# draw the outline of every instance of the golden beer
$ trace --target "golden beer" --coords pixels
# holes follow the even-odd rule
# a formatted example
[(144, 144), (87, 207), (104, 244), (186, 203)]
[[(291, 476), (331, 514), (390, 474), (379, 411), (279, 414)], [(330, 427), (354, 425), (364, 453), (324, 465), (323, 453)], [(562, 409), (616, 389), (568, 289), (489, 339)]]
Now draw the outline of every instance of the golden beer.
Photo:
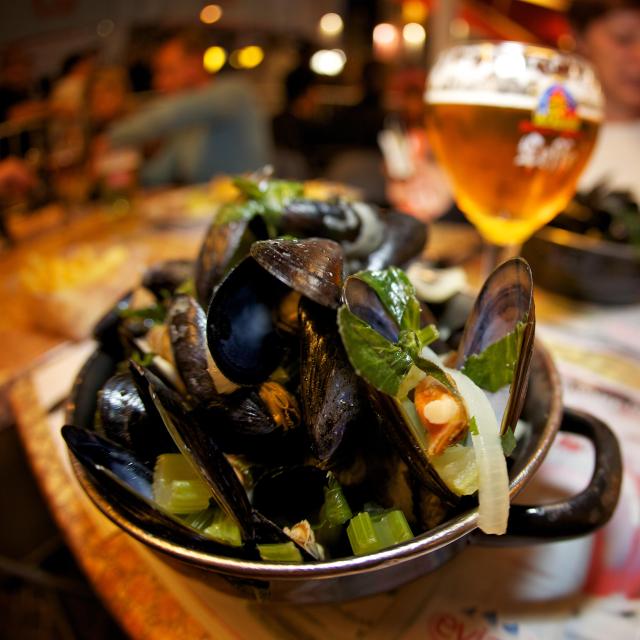
[(495, 94), (480, 101), (472, 92), (462, 96), (440, 91), (437, 99), (428, 99), (427, 130), (437, 158), (448, 175), (459, 207), (487, 241), (502, 246), (520, 244), (563, 209), (575, 192), (575, 186), (595, 143), (599, 123), (595, 117), (590, 119), (581, 113), (568, 128), (537, 126), (534, 117), (536, 103), (526, 104), (527, 95), (510, 101), (510, 96)]

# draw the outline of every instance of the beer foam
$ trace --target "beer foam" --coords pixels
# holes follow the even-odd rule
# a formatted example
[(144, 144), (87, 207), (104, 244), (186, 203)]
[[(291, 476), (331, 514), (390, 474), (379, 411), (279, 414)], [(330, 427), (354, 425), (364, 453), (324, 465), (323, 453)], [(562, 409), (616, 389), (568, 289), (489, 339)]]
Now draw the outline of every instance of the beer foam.
[(576, 102), (579, 117), (600, 122), (603, 102), (603, 97), (592, 68), (578, 57), (523, 43), (511, 42), (490, 43), (490, 41), (456, 46), (443, 52), (430, 71), (426, 99), (430, 103), (494, 106), (534, 111), (546, 89), (555, 84), (561, 84)]
[[(427, 89), (424, 95), (425, 102), (432, 104), (471, 105), (518, 109), (531, 111), (535, 110), (539, 101), (539, 97), (525, 94), (518, 94), (487, 90), (441, 89)], [(592, 107), (578, 104), (577, 109), (578, 116), (582, 119), (597, 122), (602, 121), (602, 114), (600, 110)]]

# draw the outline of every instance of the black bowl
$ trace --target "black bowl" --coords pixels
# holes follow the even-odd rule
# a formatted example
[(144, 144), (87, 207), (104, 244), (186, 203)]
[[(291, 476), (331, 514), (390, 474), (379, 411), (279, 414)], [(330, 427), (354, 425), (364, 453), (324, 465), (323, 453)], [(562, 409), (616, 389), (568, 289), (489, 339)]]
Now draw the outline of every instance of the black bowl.
[(630, 245), (601, 240), (552, 227), (545, 227), (532, 236), (523, 246), (522, 255), (530, 264), (536, 284), (552, 292), (576, 299), (605, 305), (628, 304), (640, 302), (640, 250)]

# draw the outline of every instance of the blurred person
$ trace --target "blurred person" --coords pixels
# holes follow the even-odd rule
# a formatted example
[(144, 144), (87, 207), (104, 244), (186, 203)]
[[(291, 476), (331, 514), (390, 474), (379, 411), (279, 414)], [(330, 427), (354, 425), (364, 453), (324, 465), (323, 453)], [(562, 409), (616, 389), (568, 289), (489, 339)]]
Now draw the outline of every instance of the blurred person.
[(154, 87), (161, 95), (141, 108), (138, 112), (113, 125), (107, 132), (106, 141), (112, 147), (136, 147), (146, 154), (140, 173), (140, 180), (144, 186), (205, 182), (217, 173), (237, 173), (255, 170), (269, 162), (270, 138), (266, 121), (260, 112), (256, 99), (240, 77), (211, 77), (203, 67), (203, 56), (206, 46), (200, 35), (190, 32), (180, 32), (170, 36), (161, 42), (152, 59), (153, 79)]
[(53, 117), (66, 117), (70, 118), (79, 116), (84, 109), (86, 90), (88, 83), (96, 63), (96, 51), (90, 50), (69, 55), (63, 62), (60, 75), (53, 85), (49, 102)]
[(574, 31), (577, 51), (589, 59), (593, 65), (603, 88), (605, 99), (605, 118), (600, 130), (593, 154), (581, 178), (579, 185), (581, 189), (588, 189), (602, 182), (612, 189), (630, 191), (636, 201), (640, 201), (640, 0), (575, 0), (569, 9), (568, 17)]
[(11, 46), (4, 50), (0, 67), (0, 121), (25, 119), (44, 115), (46, 108), (46, 104), (43, 100), (45, 92), (44, 84), (35, 82), (33, 76), (33, 68), (31, 60), (27, 53), (20, 46)]
[(49, 143), (51, 151), (49, 157), (50, 168), (56, 171), (79, 166), (85, 160), (88, 146), (87, 131), (86, 92), (89, 80), (94, 68), (97, 54), (91, 50), (71, 54), (63, 61), (60, 76), (53, 84), (49, 102), (50, 116), (48, 126)]
[(116, 65), (97, 68), (89, 79), (87, 89), (87, 114), (92, 135), (103, 133), (109, 125), (122, 118), (132, 110), (131, 90), (127, 70)]

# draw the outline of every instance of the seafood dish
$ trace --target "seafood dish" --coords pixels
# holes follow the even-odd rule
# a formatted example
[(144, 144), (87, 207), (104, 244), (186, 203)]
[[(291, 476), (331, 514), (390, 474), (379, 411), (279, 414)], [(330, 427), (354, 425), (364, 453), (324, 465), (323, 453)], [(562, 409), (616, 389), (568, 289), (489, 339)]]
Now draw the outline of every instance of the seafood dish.
[(422, 252), (427, 233), (421, 222), (395, 211), (384, 212), (359, 201), (305, 199), (299, 183), (242, 178), (235, 181), (242, 195), (219, 210), (194, 261), (173, 261), (156, 266), (95, 327), (100, 349), (120, 364), (96, 395), (93, 430), (66, 424), (62, 435), (83, 471), (134, 523), (191, 549), (226, 557), (299, 564), (373, 553), (412, 539), (475, 504), (479, 505), (479, 527), (487, 534), (504, 534), (509, 514), (509, 457), (517, 443), (514, 433), (524, 401), (535, 332), (532, 274), (525, 260), (512, 259), (494, 271), (462, 318), (447, 307), (462, 304), (456, 296), (431, 308), (417, 297), (413, 285), (401, 267)]

